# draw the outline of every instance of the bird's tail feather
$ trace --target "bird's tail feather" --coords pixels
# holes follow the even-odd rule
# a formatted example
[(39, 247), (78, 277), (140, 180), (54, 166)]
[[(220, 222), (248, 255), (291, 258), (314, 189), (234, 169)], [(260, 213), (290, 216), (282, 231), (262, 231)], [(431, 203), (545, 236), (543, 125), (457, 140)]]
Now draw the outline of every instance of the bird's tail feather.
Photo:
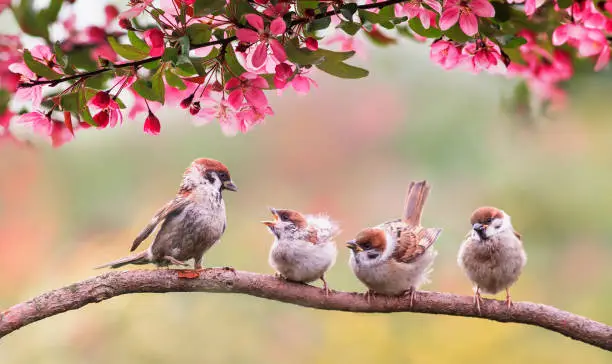
[(408, 187), (408, 190), (406, 195), (403, 220), (410, 226), (421, 226), (421, 217), (426, 200), (430, 191), (430, 187), (425, 180), (417, 182), (411, 182)]
[(108, 267), (113, 268), (118, 268), (128, 264), (146, 264), (151, 262), (150, 258), (149, 251), (147, 250), (140, 253), (121, 258), (117, 260), (95, 267), (94, 269), (99, 269)]

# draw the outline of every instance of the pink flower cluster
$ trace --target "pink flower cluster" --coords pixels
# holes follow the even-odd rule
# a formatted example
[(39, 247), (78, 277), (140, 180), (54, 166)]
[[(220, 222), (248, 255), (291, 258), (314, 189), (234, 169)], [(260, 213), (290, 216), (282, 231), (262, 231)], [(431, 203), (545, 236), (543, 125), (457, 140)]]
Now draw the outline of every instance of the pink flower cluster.
[[(586, 0), (581, 2), (575, 2), (572, 6), (565, 10), (571, 17), (572, 22), (561, 25), (552, 33), (552, 43), (556, 46), (560, 46), (566, 43), (575, 48), (576, 48), (580, 57), (596, 57), (595, 71), (598, 71), (606, 67), (610, 59), (610, 42), (608, 37), (612, 35), (612, 19), (605, 16), (597, 9), (591, 0)], [(612, 1), (607, 1), (602, 5), (608, 12), (612, 11)]]

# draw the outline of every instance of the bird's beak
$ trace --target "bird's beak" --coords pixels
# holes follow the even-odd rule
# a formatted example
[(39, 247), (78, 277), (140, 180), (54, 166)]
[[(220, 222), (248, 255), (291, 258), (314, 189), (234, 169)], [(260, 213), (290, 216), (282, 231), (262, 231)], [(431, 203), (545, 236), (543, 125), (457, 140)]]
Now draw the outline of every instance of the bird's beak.
[(269, 228), (272, 229), (274, 228), (276, 223), (273, 221), (261, 221), (261, 223), (265, 225)]
[(238, 187), (230, 180), (223, 182), (223, 188), (227, 190), (234, 191), (234, 192), (238, 191)]
[(278, 221), (278, 219), (279, 219), (277, 210), (274, 208), (271, 207), (269, 208), (272, 215), (274, 219), (274, 221)]
[(354, 251), (355, 252), (360, 252), (364, 250), (357, 244), (355, 240), (351, 240), (346, 243), (346, 247)]
[(477, 223), (473, 224), (473, 230), (477, 232), (477, 233), (481, 239), (481, 240), (485, 240), (487, 238), (486, 235), (486, 230), (488, 227), (488, 225), (484, 224)]

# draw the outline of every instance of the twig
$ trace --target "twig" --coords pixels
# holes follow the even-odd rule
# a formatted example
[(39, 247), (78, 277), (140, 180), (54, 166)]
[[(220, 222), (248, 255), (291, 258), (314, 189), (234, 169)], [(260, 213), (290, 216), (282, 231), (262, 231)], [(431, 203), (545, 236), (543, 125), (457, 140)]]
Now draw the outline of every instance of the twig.
[(472, 297), (445, 293), (417, 291), (412, 308), (409, 298), (376, 296), (367, 302), (362, 293), (332, 292), (327, 297), (322, 289), (306, 285), (284, 281), (269, 275), (220, 269), (206, 269), (195, 279), (180, 278), (176, 270), (141, 270), (109, 272), (68, 286), (45, 293), (28, 301), (15, 305), (0, 314), (0, 338), (28, 324), (71, 310), (75, 310), (90, 303), (99, 302), (124, 294), (140, 293), (195, 292), (237, 293), (319, 309), (370, 313), (413, 312), (481, 318), (502, 322), (511, 322), (538, 326), (612, 352), (612, 327), (550, 306), (527, 302), (515, 302), (509, 310), (503, 301), (485, 299), (481, 306), (481, 317), (474, 307)]

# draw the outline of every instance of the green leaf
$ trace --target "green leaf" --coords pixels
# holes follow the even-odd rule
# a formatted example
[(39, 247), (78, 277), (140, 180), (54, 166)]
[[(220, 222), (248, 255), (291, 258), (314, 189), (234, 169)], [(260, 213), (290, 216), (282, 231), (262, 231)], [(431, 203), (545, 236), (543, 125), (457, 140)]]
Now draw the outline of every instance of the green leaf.
[(569, 8), (573, 3), (573, 0), (558, 0), (557, 3), (560, 8), (563, 9)]
[(427, 38), (439, 38), (442, 36), (442, 32), (438, 29), (431, 27), (429, 29), (425, 29), (422, 24), (418, 17), (416, 17), (409, 20), (408, 23), (409, 26), (412, 31), (417, 34)]
[(506, 22), (511, 19), (510, 18), (510, 8), (511, 10), (510, 5), (504, 2), (494, 2), (490, 3), (492, 4), (495, 10), (495, 14), (494, 19), (499, 22)]
[(297, 0), (297, 9), (300, 14), (304, 15), (305, 10), (308, 9), (316, 9), (319, 3), (318, 1), (308, 0)]
[(142, 79), (138, 79), (132, 86), (133, 90), (139, 95), (144, 98), (151, 101), (162, 102), (158, 94), (153, 90), (152, 81), (146, 81)]
[(340, 8), (340, 12), (346, 19), (350, 20), (356, 12), (358, 8), (357, 4), (353, 3), (348, 3), (344, 5)]
[(179, 39), (179, 43), (181, 47), (180, 52), (180, 54), (185, 55), (189, 55), (190, 48), (191, 46), (190, 41), (188, 36), (184, 36)]
[(177, 63), (179, 59), (178, 52), (177, 48), (172, 48), (168, 47), (167, 49), (166, 47), (162, 56), (162, 61), (167, 62)]
[(196, 0), (193, 5), (194, 9), (194, 17), (200, 17), (211, 14), (215, 13), (215, 12), (223, 10), (226, 5), (226, 0)]
[(527, 43), (527, 41), (525, 38), (521, 37), (512, 37), (511, 39), (507, 41), (504, 45), (505, 48), (515, 48)]
[(368, 76), (369, 71), (358, 67), (352, 66), (342, 62), (325, 61), (315, 66), (325, 72), (334, 76), (347, 79), (355, 79), (362, 78)]
[(165, 85), (162, 76), (161, 68), (151, 79), (152, 89), (157, 98), (160, 103), (164, 104), (165, 100)]
[(186, 86), (182, 79), (175, 74), (175, 73), (170, 70), (166, 70), (165, 73), (165, 79), (168, 85), (180, 90), (185, 90)]
[(315, 32), (313, 31), (322, 30), (328, 28), (331, 23), (331, 18), (329, 17), (323, 17), (325, 18), (316, 19), (310, 23), (308, 25), (308, 31)]
[(19, 5), (14, 7), (13, 10), (14, 15), (22, 31), (30, 35), (37, 37), (41, 37), (45, 39), (49, 39), (48, 24), (37, 17), (37, 12), (33, 8), (33, 1), (24, 1), (19, 2)]
[(298, 41), (296, 37), (285, 44), (285, 48), (287, 55), (288, 59), (292, 62), (299, 65), (307, 65), (316, 64), (322, 61), (324, 56), (318, 53), (318, 51), (313, 52), (305, 48), (300, 48), (297, 43)]
[(29, 50), (24, 49), (23, 58), (25, 63), (29, 69), (37, 75), (51, 80), (57, 79), (63, 76), (54, 71), (49, 67), (35, 60), (32, 56)]
[(319, 48), (315, 53), (319, 55), (322, 55), (327, 61), (340, 62), (342, 61), (347, 60), (352, 57), (355, 53), (355, 51), (337, 52)]
[(195, 23), (187, 27), (187, 34), (192, 44), (196, 45), (210, 41), (212, 33), (210, 26), (205, 24), (199, 23)]
[(68, 58), (62, 50), (59, 42), (54, 43), (53, 52), (55, 54), (57, 63), (64, 69), (67, 68), (68, 62)]
[(354, 35), (360, 30), (362, 25), (359, 23), (353, 22), (341, 21), (341, 23), (336, 27), (341, 29), (346, 33), (350, 35)]
[(52, 0), (47, 8), (40, 11), (39, 16), (40, 20), (46, 24), (50, 24), (56, 21), (60, 10), (63, 4), (63, 0)]
[(460, 29), (459, 24), (455, 24), (454, 26), (447, 30), (442, 33), (445, 35), (452, 40), (453, 40), (460, 43), (464, 43), (472, 39), (472, 38), (468, 36)]
[(132, 45), (139, 50), (148, 54), (150, 50), (150, 48), (144, 40), (138, 37), (138, 35), (133, 31), (129, 30), (128, 33), (128, 37)]
[(228, 67), (234, 75), (239, 76), (243, 74), (243, 73), (247, 71), (242, 67), (238, 61), (234, 52), (233, 48), (231, 46), (226, 48), (226, 52), (224, 57)]
[(184, 77), (189, 77), (194, 75), (198, 73), (196, 69), (190, 60), (189, 61), (189, 58), (187, 62), (182, 62), (182, 61), (177, 63), (175, 71), (180, 75)]
[(148, 53), (144, 52), (136, 47), (131, 45), (119, 44), (114, 37), (108, 37), (107, 39), (110, 45), (115, 52), (122, 57), (129, 60), (141, 60), (147, 57)]

